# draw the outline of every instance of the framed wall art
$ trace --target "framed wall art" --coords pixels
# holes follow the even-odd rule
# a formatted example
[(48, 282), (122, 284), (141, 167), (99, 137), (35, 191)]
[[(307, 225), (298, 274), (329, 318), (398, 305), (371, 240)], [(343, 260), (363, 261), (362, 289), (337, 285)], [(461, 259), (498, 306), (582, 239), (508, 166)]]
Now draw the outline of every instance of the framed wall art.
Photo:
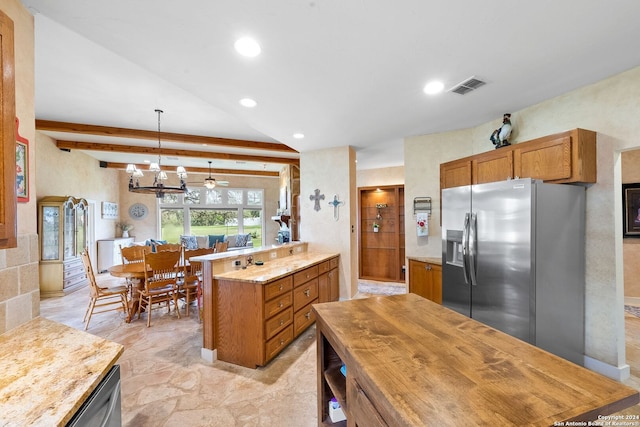
[(17, 201), (25, 203), (29, 201), (29, 186), (30, 182), (29, 171), (29, 140), (19, 135), (19, 121), (17, 116), (15, 120), (16, 122), (16, 191)]
[(640, 238), (640, 183), (630, 183), (628, 184), (622, 184), (623, 219), (623, 237), (635, 237)]
[(105, 219), (117, 219), (119, 214), (118, 209), (118, 205), (117, 203), (109, 202), (104, 201), (103, 203), (102, 201), (102, 218)]

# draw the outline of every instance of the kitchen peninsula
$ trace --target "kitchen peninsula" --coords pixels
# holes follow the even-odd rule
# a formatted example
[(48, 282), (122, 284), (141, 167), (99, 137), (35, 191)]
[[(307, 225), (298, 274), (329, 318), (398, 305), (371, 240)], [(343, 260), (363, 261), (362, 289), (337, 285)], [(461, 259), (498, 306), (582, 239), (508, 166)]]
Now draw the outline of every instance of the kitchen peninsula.
[(203, 256), (194, 259), (203, 261), (203, 357), (220, 360), (252, 368), (265, 365), (315, 321), (311, 304), (339, 300), (339, 254), (308, 252), (305, 243), (290, 243), (264, 249), (244, 250), (242, 254), (223, 258), (224, 254)]
[[(525, 426), (582, 425), (639, 403), (638, 391), (552, 354), (414, 294), (406, 294), (313, 305), (317, 316), (318, 391), (318, 426), (331, 425), (328, 413), (328, 403), (335, 396), (346, 414), (349, 425), (374, 426), (413, 426), (422, 425), (445, 426), (476, 425)], [(570, 424), (566, 421), (582, 421), (586, 423)]]

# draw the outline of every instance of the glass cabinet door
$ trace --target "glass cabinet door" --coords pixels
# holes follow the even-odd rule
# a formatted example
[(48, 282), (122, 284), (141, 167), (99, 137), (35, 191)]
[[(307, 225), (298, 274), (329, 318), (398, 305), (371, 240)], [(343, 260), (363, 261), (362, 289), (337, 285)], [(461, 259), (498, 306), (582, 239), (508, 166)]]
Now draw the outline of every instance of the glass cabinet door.
[(63, 239), (64, 247), (64, 260), (67, 260), (75, 256), (76, 252), (75, 247), (76, 242), (75, 235), (75, 227), (76, 219), (75, 214), (76, 212), (74, 206), (70, 204), (65, 204), (64, 208), (65, 212), (64, 223), (64, 235)]
[(78, 204), (76, 211), (76, 243), (75, 247), (77, 255), (81, 254), (87, 246), (86, 227), (86, 222), (87, 212), (85, 208), (82, 204)]
[(44, 206), (42, 209), (42, 260), (58, 260), (60, 256), (59, 251), (60, 211), (60, 207), (48, 206)]

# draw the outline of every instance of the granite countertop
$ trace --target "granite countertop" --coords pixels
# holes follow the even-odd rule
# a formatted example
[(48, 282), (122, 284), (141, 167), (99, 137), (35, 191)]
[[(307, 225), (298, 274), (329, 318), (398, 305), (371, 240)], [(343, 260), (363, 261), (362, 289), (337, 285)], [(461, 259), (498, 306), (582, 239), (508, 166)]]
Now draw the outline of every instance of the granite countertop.
[[(263, 261), (264, 265), (251, 265), (246, 268), (242, 268), (218, 274), (214, 274), (214, 279), (223, 280), (236, 280), (260, 284), (269, 282), (314, 265), (339, 255), (338, 253), (322, 253), (306, 252), (289, 256), (270, 260), (262, 259), (258, 256), (254, 258), (254, 263), (257, 261)], [(265, 253), (265, 258), (269, 255)]]
[(0, 336), (0, 359), (2, 363), (2, 373), (0, 377), (0, 425), (5, 426), (31, 425), (48, 426), (65, 425), (77, 411), (86, 399), (106, 375), (124, 350), (124, 346), (93, 335), (41, 317), (38, 317), (1, 335)]
[(417, 261), (422, 262), (439, 265), (442, 265), (442, 258), (440, 257), (435, 257), (415, 256), (407, 256), (405, 257), (409, 260), (413, 260)]

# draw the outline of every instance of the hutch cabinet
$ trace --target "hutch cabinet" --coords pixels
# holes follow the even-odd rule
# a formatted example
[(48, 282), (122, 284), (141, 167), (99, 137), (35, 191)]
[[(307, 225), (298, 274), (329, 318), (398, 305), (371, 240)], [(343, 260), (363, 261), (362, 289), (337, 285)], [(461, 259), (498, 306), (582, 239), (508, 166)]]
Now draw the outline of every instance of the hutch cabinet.
[(42, 199), (38, 204), (38, 227), (40, 243), (40, 288), (42, 297), (62, 296), (74, 291), (88, 283), (80, 255), (87, 243), (88, 204), (85, 200), (67, 196), (50, 196)]

